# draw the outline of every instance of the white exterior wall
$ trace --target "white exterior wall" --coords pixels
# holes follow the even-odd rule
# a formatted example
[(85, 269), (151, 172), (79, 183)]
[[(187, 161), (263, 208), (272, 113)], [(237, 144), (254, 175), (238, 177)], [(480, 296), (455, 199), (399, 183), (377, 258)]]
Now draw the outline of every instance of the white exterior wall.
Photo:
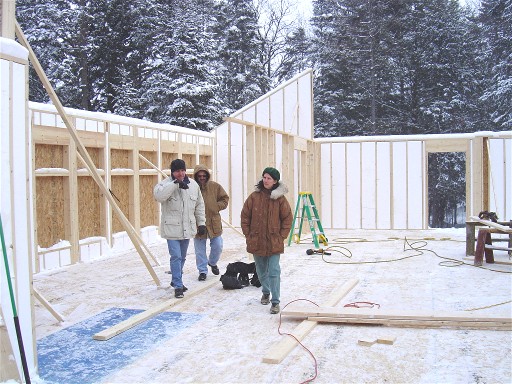
[(489, 149), (491, 166), (490, 179), (491, 190), (490, 197), (490, 203), (491, 211), (496, 212), (500, 220), (512, 220), (512, 138), (508, 139), (489, 139)]
[[(445, 142), (467, 140), (467, 148), (472, 148), (472, 142), (483, 136), (489, 137), (490, 169), (490, 209), (496, 212), (501, 220), (512, 220), (512, 132), (480, 132), (473, 134), (461, 134), (396, 136), (329, 138), (316, 139), (321, 143), (322, 176), (321, 181), (321, 208), (320, 217), (324, 228), (355, 229), (423, 229), (428, 227), (427, 161), (426, 142), (431, 141)], [(470, 154), (466, 153), (469, 169), (468, 183), (477, 178)], [(479, 215), (472, 207), (472, 190), (467, 197), (467, 216)]]
[[(13, 40), (0, 37), (0, 123), (1, 129), (0, 142), (1, 154), (0, 177), (1, 183), (0, 194), (2, 223), (10, 276), (16, 302), (16, 311), (18, 315), (28, 369), (31, 373), (35, 372), (36, 362), (35, 342), (32, 325), (32, 317), (33, 313), (31, 296), (32, 276), (31, 263), (34, 253), (33, 231), (35, 227), (32, 212), (33, 203), (31, 133), (28, 122), (27, 101), (28, 51)], [(2, 253), (0, 277), (1, 281), (0, 287), (1, 307), (18, 368), (22, 378), (23, 372), (14, 322), (14, 314), (12, 308), (4, 258)]]
[[(270, 128), (275, 132), (275, 148), (266, 148), (275, 157), (275, 167), (283, 173), (283, 136), (293, 135), (308, 139), (313, 139), (312, 78), (312, 70), (306, 70), (243, 108), (233, 113), (230, 117)], [(252, 186), (257, 183), (260, 170), (248, 169), (252, 159), (248, 159), (246, 138), (248, 133), (245, 124), (229, 121), (222, 124), (215, 129), (216, 139), (214, 174), (216, 181), (222, 185), (230, 196), (230, 203), (227, 210), (221, 213), (222, 217), (236, 227), (240, 225), (240, 213), (245, 199), (253, 190)], [(293, 164), (293, 180), (283, 180), (291, 190), (288, 195), (291, 205), (298, 194), (299, 176), (302, 165), (299, 163), (297, 153), (294, 153)], [(267, 165), (272, 165), (272, 159), (260, 159), (256, 160)], [(251, 174), (256, 174), (256, 179), (252, 180)]]

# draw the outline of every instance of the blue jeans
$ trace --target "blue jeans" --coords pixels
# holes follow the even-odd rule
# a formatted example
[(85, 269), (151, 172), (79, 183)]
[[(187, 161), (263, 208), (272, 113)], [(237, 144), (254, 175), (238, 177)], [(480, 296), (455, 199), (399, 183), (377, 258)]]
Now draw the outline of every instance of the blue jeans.
[(199, 273), (208, 273), (208, 264), (216, 266), (220, 258), (223, 248), (223, 240), (221, 236), (217, 236), (210, 239), (210, 254), (208, 258), (207, 253), (206, 247), (207, 243), (207, 239), (200, 239), (194, 238), (194, 243), (196, 259), (196, 265)]
[(172, 285), (176, 288), (183, 288), (182, 276), (183, 272), (183, 268), (186, 260), (186, 256), (189, 244), (190, 239), (176, 240), (169, 240), (168, 238), (167, 243), (170, 256), (170, 267), (172, 278)]
[(280, 304), (280, 275), (281, 271), (280, 266), (280, 254), (275, 254), (270, 256), (261, 256), (253, 255), (255, 263), (257, 275), (262, 285), (262, 293), (267, 294), (271, 293), (271, 300), (272, 304)]

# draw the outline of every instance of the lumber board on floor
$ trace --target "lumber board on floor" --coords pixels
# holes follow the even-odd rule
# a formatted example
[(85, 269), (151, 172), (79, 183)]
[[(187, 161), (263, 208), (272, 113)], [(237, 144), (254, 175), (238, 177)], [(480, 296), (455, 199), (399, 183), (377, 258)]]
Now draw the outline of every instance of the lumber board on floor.
[[(284, 336), (278, 343), (271, 347), (271, 348), (263, 358), (261, 362), (272, 364), (278, 364), (294, 349), (298, 342), (305, 338), (313, 329), (317, 325), (316, 321), (303, 320), (291, 333), (296, 339), (287, 335)], [(345, 296), (352, 290), (359, 280), (357, 279), (351, 279), (333, 291), (324, 304), (330, 306), (334, 306)]]
[(377, 340), (375, 339), (371, 339), (363, 338), (358, 340), (358, 344), (364, 346), (371, 346), (377, 342)]
[(487, 226), (498, 229), (506, 233), (511, 233), (512, 235), (512, 228), (507, 226), (492, 222), (493, 221), (487, 220), (483, 220), (479, 218), (476, 216), (470, 216), (470, 218), (474, 221), (478, 222)]
[(377, 338), (377, 343), (381, 344), (392, 345), (393, 345), (397, 338), (396, 336), (389, 336), (387, 337), (381, 337)]
[(128, 319), (112, 327), (93, 335), (93, 339), (102, 341), (107, 340), (157, 315), (186, 300), (191, 298), (208, 289), (219, 282), (219, 278), (214, 278), (197, 288), (187, 291), (184, 298), (179, 299), (173, 298), (155, 306)]
[(497, 330), (512, 331), (512, 324), (508, 322), (496, 322), (488, 321), (484, 322), (472, 321), (456, 321), (434, 320), (430, 321), (426, 320), (400, 319), (384, 319), (362, 318), (351, 318), (329, 317), (313, 316), (308, 318), (308, 320), (323, 323), (365, 324), (378, 325), (392, 327), (417, 328), (451, 328), (462, 329), (485, 330)]
[(512, 324), (512, 318), (504, 316), (493, 316), (491, 317), (472, 312), (443, 312), (408, 310), (388, 310), (369, 308), (346, 308), (322, 307), (312, 308), (298, 307), (293, 309), (283, 309), (282, 315), (302, 318), (319, 317), (325, 317), (355, 319), (407, 320), (440, 321), (452, 321), (463, 322), (467, 321), (490, 322), (500, 322)]

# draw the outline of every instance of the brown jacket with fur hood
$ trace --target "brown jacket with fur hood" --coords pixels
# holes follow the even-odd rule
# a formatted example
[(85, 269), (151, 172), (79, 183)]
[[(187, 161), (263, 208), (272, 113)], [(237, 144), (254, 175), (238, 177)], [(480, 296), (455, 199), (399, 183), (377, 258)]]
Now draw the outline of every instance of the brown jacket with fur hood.
[(288, 237), (292, 221), (292, 214), (290, 205), (284, 195), (288, 192), (288, 188), (282, 182), (278, 182), (277, 187), (271, 191), (266, 189), (259, 183), (256, 187), (254, 192), (249, 195), (244, 204), (241, 213), (241, 223), (242, 231), (246, 238), (247, 252), (260, 256), (267, 256), (284, 253), (284, 241)]
[[(219, 212), (227, 208), (229, 201), (229, 196), (220, 184), (214, 181), (210, 180), (210, 173), (207, 167), (201, 164), (195, 166), (193, 177), (200, 187), (201, 193), (204, 201), (205, 207), (207, 234), (201, 236), (196, 234), (196, 238), (203, 239), (217, 237), (221, 235), (223, 230), (221, 217)], [(207, 173), (207, 182), (203, 187), (196, 176), (201, 170)]]

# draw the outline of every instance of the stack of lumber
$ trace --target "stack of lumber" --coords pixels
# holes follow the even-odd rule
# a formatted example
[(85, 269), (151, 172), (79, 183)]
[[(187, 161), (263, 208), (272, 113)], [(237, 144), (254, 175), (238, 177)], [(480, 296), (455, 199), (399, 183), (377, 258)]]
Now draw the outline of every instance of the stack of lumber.
[(311, 321), (356, 324), (369, 324), (396, 327), (433, 328), (453, 328), (468, 329), (491, 330), (512, 330), (512, 318), (504, 316), (494, 316), (490, 317), (472, 312), (445, 312), (423, 311), (386, 310), (370, 308), (358, 308), (312, 307), (306, 308), (286, 309), (282, 311), (282, 316), (287, 316), (306, 319)]

